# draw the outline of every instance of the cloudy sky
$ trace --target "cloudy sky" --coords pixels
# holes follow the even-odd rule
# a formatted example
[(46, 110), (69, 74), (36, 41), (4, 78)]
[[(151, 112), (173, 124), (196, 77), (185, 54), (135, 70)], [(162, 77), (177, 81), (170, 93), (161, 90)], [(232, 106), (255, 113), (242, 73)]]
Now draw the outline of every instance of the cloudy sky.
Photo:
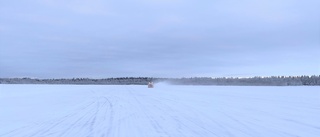
[(124, 0), (120, 1), (110, 0), (9, 0), (0, 2), (0, 77), (22, 77), (55, 78), (87, 77), (94, 78), (131, 76), (174, 77), (210, 76), (214, 77), (229, 76), (238, 76), (242, 77), (251, 76), (288, 75), (320, 75), (320, 0), (314, 0), (200, 0)]

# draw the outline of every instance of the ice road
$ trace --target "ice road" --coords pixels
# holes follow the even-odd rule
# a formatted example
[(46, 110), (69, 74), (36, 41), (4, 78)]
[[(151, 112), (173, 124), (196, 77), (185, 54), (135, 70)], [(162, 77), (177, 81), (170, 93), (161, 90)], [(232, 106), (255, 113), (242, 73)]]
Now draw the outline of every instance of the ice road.
[(150, 89), (145, 86), (117, 86), (75, 85), (0, 85), (0, 137), (298, 137), (320, 137), (320, 87), (271, 87), (207, 86), (177, 86), (155, 85), (154, 89)]

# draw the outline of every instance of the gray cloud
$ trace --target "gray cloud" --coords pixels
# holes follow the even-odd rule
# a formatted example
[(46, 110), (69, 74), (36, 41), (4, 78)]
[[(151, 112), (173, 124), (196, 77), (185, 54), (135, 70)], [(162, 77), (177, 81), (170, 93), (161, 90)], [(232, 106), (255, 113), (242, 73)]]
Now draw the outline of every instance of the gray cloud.
[(17, 3), (13, 1), (3, 2), (0, 6), (0, 77), (21, 77), (25, 76), (45, 78), (58, 77), (109, 77), (132, 76), (176, 77), (203, 76), (243, 76), (266, 75), (308, 75), (320, 73), (320, 24), (319, 11), (320, 2), (314, 0), (302, 1), (294, 0), (272, 1), (268, 0), (258, 1), (247, 0), (239, 2), (235, 1), (161, 1), (157, 0), (149, 1), (144, 0), (116, 2), (97, 0), (92, 1), (82, 0), (78, 1), (47, 0), (43, 1), (21, 1)]

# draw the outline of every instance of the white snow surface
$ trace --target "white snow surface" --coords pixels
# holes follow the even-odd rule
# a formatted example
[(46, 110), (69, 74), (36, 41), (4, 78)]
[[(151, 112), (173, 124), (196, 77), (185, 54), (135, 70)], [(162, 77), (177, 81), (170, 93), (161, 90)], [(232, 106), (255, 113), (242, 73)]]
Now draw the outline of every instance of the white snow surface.
[(152, 89), (142, 86), (129, 85), (125, 86), (73, 85), (0, 85), (0, 137), (299, 137), (320, 137), (320, 87), (269, 87), (259, 86), (255, 87), (237, 86), (177, 86), (157, 85)]

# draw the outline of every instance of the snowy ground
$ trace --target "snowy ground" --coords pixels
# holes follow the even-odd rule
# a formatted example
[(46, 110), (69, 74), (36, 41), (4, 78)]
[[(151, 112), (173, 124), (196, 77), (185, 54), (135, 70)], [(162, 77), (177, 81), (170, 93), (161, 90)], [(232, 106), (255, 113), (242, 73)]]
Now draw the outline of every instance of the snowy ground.
[(172, 86), (158, 85), (153, 89), (149, 89), (145, 86), (94, 86), (58, 85), (0, 85), (0, 137), (165, 137), (169, 136), (174, 137), (252, 137), (320, 137), (320, 87), (263, 87), (193, 86)]

